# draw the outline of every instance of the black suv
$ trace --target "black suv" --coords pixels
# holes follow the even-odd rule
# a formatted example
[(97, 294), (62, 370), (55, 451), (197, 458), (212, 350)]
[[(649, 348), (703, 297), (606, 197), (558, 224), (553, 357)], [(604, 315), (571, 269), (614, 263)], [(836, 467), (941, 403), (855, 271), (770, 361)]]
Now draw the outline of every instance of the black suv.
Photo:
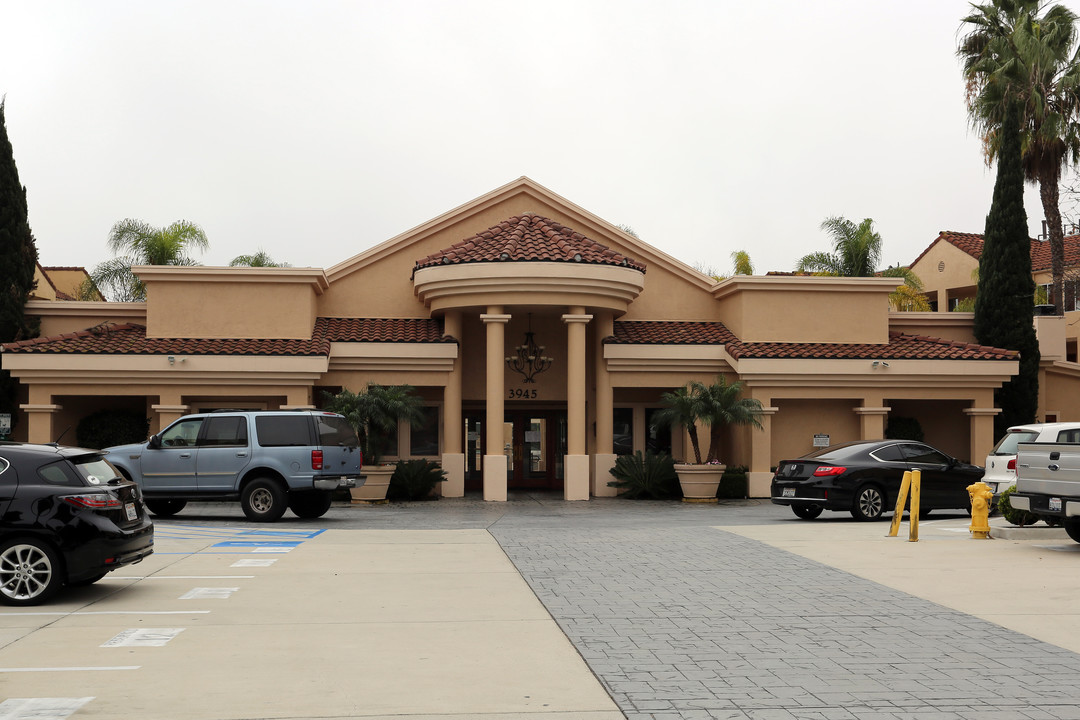
[(97, 451), (51, 445), (0, 442), (0, 602), (10, 605), (34, 605), (47, 601), (62, 587), (93, 584), (112, 570), (141, 561), (153, 552), (154, 532), (136, 484), (127, 480)]

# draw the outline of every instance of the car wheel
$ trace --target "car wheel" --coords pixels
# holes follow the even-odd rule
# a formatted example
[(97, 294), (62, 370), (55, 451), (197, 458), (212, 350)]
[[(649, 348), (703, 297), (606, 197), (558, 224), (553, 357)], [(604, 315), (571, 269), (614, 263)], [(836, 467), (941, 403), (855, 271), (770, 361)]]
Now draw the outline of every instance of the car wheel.
[(148, 510), (157, 517), (168, 517), (174, 515), (182, 510), (186, 505), (188, 501), (171, 499), (170, 500), (160, 499), (154, 500), (145, 500), (145, 504)]
[(63, 583), (63, 571), (58, 556), (51, 547), (35, 539), (17, 538), (6, 541), (0, 547), (0, 601), (8, 605), (25, 606), (34, 605), (47, 601), (58, 591)]
[(306, 491), (289, 493), (289, 507), (297, 517), (311, 519), (323, 516), (330, 509), (332, 502), (332, 493), (327, 491)]
[(802, 519), (809, 520), (817, 518), (823, 511), (822, 506), (815, 504), (793, 504), (791, 507), (795, 515)]
[(862, 521), (872, 521), (880, 519), (885, 509), (885, 498), (880, 488), (875, 485), (864, 485), (857, 490), (851, 511), (852, 516), (856, 519)]
[(1080, 518), (1073, 517), (1067, 518), (1063, 521), (1063, 526), (1070, 538), (1076, 542), (1080, 543)]
[(107, 573), (103, 573), (76, 581), (69, 581), (68, 584), (71, 587), (77, 587), (88, 586), (93, 584), (104, 578)]
[(928, 508), (924, 509), (920, 508), (919, 515), (919, 519), (924, 519), (930, 515), (933, 509), (934, 508)]
[(247, 484), (242, 491), (241, 498), (242, 509), (249, 520), (260, 522), (273, 522), (281, 518), (286, 509), (287, 503), (286, 494), (279, 482), (268, 478), (258, 478)]

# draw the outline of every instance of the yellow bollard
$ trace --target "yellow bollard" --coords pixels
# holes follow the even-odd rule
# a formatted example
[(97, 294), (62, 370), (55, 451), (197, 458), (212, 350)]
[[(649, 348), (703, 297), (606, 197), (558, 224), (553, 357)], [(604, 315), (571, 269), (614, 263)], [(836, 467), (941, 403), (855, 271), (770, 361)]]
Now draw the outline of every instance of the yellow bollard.
[(911, 497), (909, 515), (909, 542), (918, 542), (918, 529), (921, 489), (921, 470), (912, 470), (911, 487)]
[(989, 538), (990, 527), (988, 522), (990, 506), (990, 502), (993, 497), (993, 492), (987, 484), (980, 481), (966, 487), (971, 499), (971, 519), (970, 530), (974, 539), (985, 539)]
[(911, 482), (912, 471), (905, 471), (902, 480), (901, 487), (897, 499), (888, 537), (897, 537), (899, 529)]

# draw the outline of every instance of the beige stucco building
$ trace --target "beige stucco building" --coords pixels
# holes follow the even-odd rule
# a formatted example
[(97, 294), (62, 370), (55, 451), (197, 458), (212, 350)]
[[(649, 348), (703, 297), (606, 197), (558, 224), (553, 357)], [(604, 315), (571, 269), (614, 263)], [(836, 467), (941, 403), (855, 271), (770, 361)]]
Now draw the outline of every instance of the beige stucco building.
[(521, 178), (330, 268), (138, 267), (148, 290), (146, 303), (94, 303), (32, 299), (26, 312), (41, 317), (42, 338), (5, 346), (0, 361), (23, 385), (18, 437), (47, 442), (102, 406), (146, 410), (154, 432), (186, 413), (214, 408), (298, 408), (319, 406), (324, 393), (373, 383), (414, 385), (430, 410), (424, 429), (400, 428), (395, 457), (432, 456), (449, 472), (443, 495), (480, 491), (488, 500), (502, 500), (514, 488), (549, 488), (573, 500), (614, 494), (608, 472), (618, 453), (668, 446), (676, 458), (686, 457), (687, 441), (650, 423), (662, 394), (691, 380), (738, 379), (764, 407), (763, 430), (740, 428), (726, 433), (722, 457), (727, 464), (749, 466), (751, 495), (764, 497), (776, 462), (811, 451), (816, 443), (883, 437), (889, 417), (918, 418), (929, 441), (953, 455), (979, 463), (993, 444), (994, 390), (1017, 371), (1016, 353), (973, 345), (969, 320), (936, 313), (891, 313), (888, 301), (895, 279), (742, 275), (717, 282), (526, 178)]

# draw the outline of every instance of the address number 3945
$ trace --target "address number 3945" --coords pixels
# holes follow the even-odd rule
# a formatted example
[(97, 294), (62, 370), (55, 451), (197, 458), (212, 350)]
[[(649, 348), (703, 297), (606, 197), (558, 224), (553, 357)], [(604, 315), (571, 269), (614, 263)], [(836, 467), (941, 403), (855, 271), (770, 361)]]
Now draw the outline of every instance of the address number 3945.
[(508, 399), (536, 399), (538, 396), (538, 391), (535, 389), (528, 389), (516, 388), (508, 390)]

